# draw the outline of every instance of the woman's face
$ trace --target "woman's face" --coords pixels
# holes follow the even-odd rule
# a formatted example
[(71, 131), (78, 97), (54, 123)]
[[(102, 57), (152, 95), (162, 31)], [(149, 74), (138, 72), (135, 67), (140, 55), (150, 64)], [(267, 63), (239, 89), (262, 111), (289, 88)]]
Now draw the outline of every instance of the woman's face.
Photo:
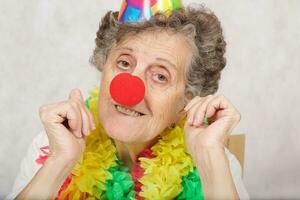
[[(184, 106), (184, 100), (185, 78), (187, 67), (190, 63), (192, 52), (186, 37), (180, 34), (172, 34), (165, 32), (145, 32), (134, 36), (130, 36), (112, 49), (106, 63), (103, 68), (102, 77), (100, 88), (99, 109), (99, 114), (100, 120), (108, 135), (114, 139), (124, 142), (133, 144), (137, 143), (148, 142), (157, 137), (162, 131), (173, 123), (178, 121), (180, 117), (180, 112)], [(118, 107), (119, 104), (114, 101), (111, 96), (109, 90), (110, 84), (112, 80), (117, 74), (125, 72), (137, 76), (144, 81), (146, 91), (144, 99), (136, 105), (129, 108), (132, 112), (124, 112), (123, 108)]]

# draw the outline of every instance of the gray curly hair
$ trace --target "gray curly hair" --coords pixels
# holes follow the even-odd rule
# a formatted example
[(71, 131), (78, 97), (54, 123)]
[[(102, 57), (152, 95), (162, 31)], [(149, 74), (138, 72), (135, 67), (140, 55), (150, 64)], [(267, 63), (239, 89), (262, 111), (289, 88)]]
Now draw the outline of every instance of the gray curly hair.
[(163, 13), (159, 13), (151, 17), (151, 19), (147, 21), (136, 23), (126, 23), (122, 24), (118, 22), (117, 18), (118, 12), (108, 12), (101, 20), (95, 41), (96, 47), (90, 60), (91, 63), (100, 71), (102, 71), (102, 67), (105, 63), (111, 49), (123, 39), (130, 34), (136, 34), (147, 31), (163, 30), (164, 29), (172, 30), (176, 33), (183, 33), (189, 38), (193, 45), (195, 50), (186, 75), (185, 96), (188, 100), (196, 96), (206, 96), (215, 93), (218, 88), (218, 84), (222, 69), (226, 66), (226, 61), (224, 57), (226, 44), (222, 33), (222, 29), (219, 21), (213, 12), (203, 6), (196, 7), (189, 7), (175, 11), (172, 11), (171, 15), (167, 16)]

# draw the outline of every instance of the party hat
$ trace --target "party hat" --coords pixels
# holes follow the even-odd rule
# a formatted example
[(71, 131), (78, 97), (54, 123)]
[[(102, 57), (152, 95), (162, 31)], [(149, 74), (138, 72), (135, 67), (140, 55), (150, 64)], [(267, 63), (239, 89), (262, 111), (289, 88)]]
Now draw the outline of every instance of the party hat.
[(118, 18), (119, 22), (123, 23), (130, 22), (139, 22), (147, 20), (149, 20), (151, 16), (155, 15), (158, 12), (162, 12), (166, 14), (166, 15), (170, 14), (172, 10), (177, 10), (183, 7), (181, 0), (123, 0), (119, 14)]

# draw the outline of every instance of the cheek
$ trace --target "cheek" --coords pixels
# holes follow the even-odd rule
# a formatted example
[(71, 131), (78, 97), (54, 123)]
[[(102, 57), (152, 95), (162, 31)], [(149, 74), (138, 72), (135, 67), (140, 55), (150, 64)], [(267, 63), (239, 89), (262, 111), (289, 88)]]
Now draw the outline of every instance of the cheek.
[(162, 97), (160, 98), (158, 97), (157, 96), (155, 101), (153, 101), (153, 105), (152, 106), (154, 110), (153, 109), (153, 113), (154, 117), (158, 124), (164, 124), (164, 126), (168, 126), (175, 121), (178, 108), (178, 103), (179, 101), (177, 96), (173, 95), (171, 95), (167, 93), (168, 94), (162, 94)]
[(114, 75), (112, 71), (106, 68), (107, 69), (102, 72), (100, 87), (100, 94), (105, 98), (110, 97), (109, 88), (112, 78), (113, 80)]
[(106, 106), (109, 104), (110, 100), (109, 86), (110, 82), (110, 76), (108, 72), (107, 71), (103, 71), (102, 73), (100, 87), (100, 92), (98, 106), (99, 104), (99, 106), (98, 110), (100, 119), (103, 123), (103, 119), (106, 119), (109, 114), (110, 110), (108, 108), (110, 107)]
[(172, 123), (176, 122), (177, 119), (178, 121), (178, 116), (179, 116), (181, 112), (184, 107), (184, 93), (185, 89), (184, 84), (178, 84), (177, 86), (173, 88), (173, 90), (168, 93), (165, 93), (166, 95), (164, 103), (164, 106), (160, 109), (164, 110), (164, 111), (169, 118), (170, 121), (168, 122)]

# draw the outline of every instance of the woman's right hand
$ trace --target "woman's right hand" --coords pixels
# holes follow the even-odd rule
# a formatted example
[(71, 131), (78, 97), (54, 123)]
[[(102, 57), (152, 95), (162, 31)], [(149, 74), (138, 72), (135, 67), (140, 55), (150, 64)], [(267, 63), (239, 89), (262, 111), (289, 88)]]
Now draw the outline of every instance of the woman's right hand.
[(77, 89), (70, 91), (69, 100), (42, 106), (40, 109), (40, 117), (48, 137), (50, 152), (48, 158), (42, 167), (37, 172), (35, 175), (22, 191), (16, 198), (17, 200), (32, 199), (55, 199), (59, 189), (80, 157), (85, 147), (85, 142), (84, 137), (89, 134), (90, 130), (94, 129), (95, 127), (91, 112), (85, 107), (85, 103), (80, 91)]
[(95, 129), (95, 126), (92, 114), (85, 106), (85, 102), (79, 89), (73, 89), (70, 93), (68, 100), (52, 104), (42, 106), (39, 111), (40, 117), (48, 137), (49, 143), (49, 147), (50, 151), (48, 159), (55, 159), (64, 160), (69, 163), (75, 163), (80, 157), (84, 150), (85, 146), (85, 142), (84, 137), (88, 135), (91, 130)]

